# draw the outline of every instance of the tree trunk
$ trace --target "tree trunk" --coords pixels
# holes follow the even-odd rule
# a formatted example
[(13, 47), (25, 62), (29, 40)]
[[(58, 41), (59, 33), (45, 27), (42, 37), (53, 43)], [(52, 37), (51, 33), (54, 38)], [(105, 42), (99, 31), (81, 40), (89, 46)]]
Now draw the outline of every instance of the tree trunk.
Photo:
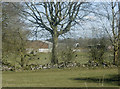
[[(118, 67), (120, 68), (120, 2), (118, 2), (119, 14), (119, 19), (118, 32)], [(119, 71), (120, 74), (120, 69)]]
[(24, 66), (24, 59), (25, 58), (21, 57), (21, 65), (22, 69)]
[(116, 47), (114, 47), (114, 55), (113, 64), (116, 65), (117, 63), (118, 55), (118, 51)]
[(53, 43), (52, 54), (51, 63), (53, 64), (57, 64), (58, 62), (57, 53), (57, 49), (58, 37), (56, 31), (53, 36), (52, 35)]
[[(120, 79), (120, 2), (118, 2), (119, 15), (119, 19), (118, 32), (118, 72), (119, 76), (118, 74), (118, 79)], [(118, 85), (120, 85), (120, 82), (118, 82)]]
[(24, 55), (20, 49), (20, 53), (21, 61), (21, 66), (23, 69), (24, 65)]

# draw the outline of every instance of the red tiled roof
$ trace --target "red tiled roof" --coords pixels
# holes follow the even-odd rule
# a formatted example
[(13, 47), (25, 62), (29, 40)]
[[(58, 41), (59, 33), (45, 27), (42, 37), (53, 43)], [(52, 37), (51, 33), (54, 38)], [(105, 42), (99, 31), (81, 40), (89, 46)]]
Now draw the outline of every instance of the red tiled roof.
[(49, 46), (49, 44), (41, 41), (28, 41), (27, 46), (29, 48), (37, 49), (40, 48), (48, 48)]

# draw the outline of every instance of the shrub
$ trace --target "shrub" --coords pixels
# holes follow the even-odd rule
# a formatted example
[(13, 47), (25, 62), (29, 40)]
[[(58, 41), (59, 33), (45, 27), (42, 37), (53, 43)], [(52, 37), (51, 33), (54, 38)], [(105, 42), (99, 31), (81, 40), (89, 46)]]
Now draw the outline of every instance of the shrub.
[(102, 64), (104, 60), (103, 61), (104, 58), (103, 57), (106, 50), (106, 46), (104, 40), (104, 38), (101, 38), (101, 40), (100, 38), (98, 42), (94, 42), (93, 45), (89, 46), (90, 48), (89, 52), (90, 54), (90, 58), (93, 60), (91, 61), (100, 62), (98, 63)]
[(67, 63), (75, 59), (75, 52), (72, 51), (74, 50), (70, 47), (66, 47), (66, 48), (60, 50), (58, 54), (58, 56), (59, 60), (64, 61), (62, 62)]

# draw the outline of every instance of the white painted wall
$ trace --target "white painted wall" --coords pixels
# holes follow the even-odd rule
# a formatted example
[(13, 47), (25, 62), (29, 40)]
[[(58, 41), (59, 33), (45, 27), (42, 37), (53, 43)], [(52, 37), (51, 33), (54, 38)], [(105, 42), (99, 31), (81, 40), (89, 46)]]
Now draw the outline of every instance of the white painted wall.
[(39, 49), (39, 52), (51, 52), (53, 50), (49, 49)]

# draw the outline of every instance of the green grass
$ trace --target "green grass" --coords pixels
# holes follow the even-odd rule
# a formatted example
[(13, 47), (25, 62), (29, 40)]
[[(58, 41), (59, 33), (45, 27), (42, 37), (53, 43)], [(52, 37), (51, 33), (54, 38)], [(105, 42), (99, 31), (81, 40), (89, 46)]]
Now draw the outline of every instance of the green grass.
[[(3, 83), (3, 87), (104, 87), (109, 86), (113, 87), (117, 86), (118, 80), (117, 76), (118, 72), (118, 71), (117, 67), (116, 69), (111, 68), (113, 69), (107, 68), (109, 69), (104, 69), (100, 68), (96, 69), (76, 68), (71, 68), (73, 69), (44, 69), (37, 71), (31, 71), (17, 72), (13, 72), (9, 71), (3, 72), (3, 77), (2, 81)], [(43, 64), (50, 63), (50, 59), (51, 57), (50, 53), (38, 53), (37, 55), (31, 58), (31, 60), (29, 60), (29, 64)], [(77, 57), (72, 61), (80, 62), (78, 63), (83, 64), (87, 62), (90, 58), (88, 53), (86, 52), (77, 52)], [(14, 65), (15, 64), (15, 60), (20, 61), (20, 58), (18, 57), (16, 57), (16, 60), (14, 55), (12, 55), (5, 59), (9, 60), (7, 61)], [(105, 56), (105, 60), (108, 61), (113, 60), (109, 58), (112, 58), (110, 53), (106, 53)], [(16, 66), (18, 66), (18, 63), (16, 63)]]
[[(50, 59), (51, 57), (50, 53), (40, 53), (36, 54), (36, 55), (31, 57), (31, 60), (28, 61), (28, 64), (45, 64), (50, 63)], [(20, 66), (19, 65), (18, 61), (19, 63), (21, 59), (20, 60), (20, 55), (17, 55), (17, 56), (13, 54), (10, 54), (9, 57), (3, 58), (6, 60), (8, 60), (6, 61), (13, 65), (17, 64), (16, 65), (16, 66)], [(28, 56), (27, 58), (29, 58)]]
[(3, 72), (2, 86), (5, 87), (108, 87), (113, 87), (117, 86), (118, 79), (117, 78), (118, 70), (117, 68), (115, 69), (112, 68), (112, 69), (94, 69), (73, 68), (71, 69), (45, 69), (37, 71), (33, 71), (15, 72)]
[[(36, 56), (31, 57), (31, 60), (29, 60), (28, 64), (43, 64), (41, 65), (45, 64), (50, 63), (51, 55), (51, 53), (39, 53), (37, 54), (36, 55)], [(76, 58), (74, 57), (73, 56), (74, 60), (72, 61), (75, 61), (81, 64), (83, 64), (87, 62), (89, 62), (87, 61), (91, 59), (91, 58), (88, 52), (76, 52), (75, 54), (78, 56)], [(11, 55), (7, 58), (5, 58), (7, 61), (13, 65), (15, 65), (15, 63), (18, 67), (19, 64), (16, 62), (14, 61), (16, 60), (20, 62), (20, 57), (18, 56), (17, 55), (15, 59), (15, 55)], [(112, 53), (108, 52), (106, 52), (104, 56), (104, 61), (109, 62), (107, 61), (112, 62), (113, 61), (113, 59), (112, 61), (113, 57)], [(63, 59), (59, 60), (59, 62), (64, 60), (61, 60)]]
[(45, 64), (50, 63), (51, 54), (49, 53), (39, 53), (34, 57), (35, 58), (31, 60), (30, 59), (29, 64)]
[(75, 59), (75, 61), (81, 64), (82, 64), (86, 63), (89, 59), (89, 55), (88, 52), (76, 52), (77, 56)]
[[(31, 61), (30, 59), (28, 64), (45, 64), (50, 63), (51, 55), (50, 53), (39, 53), (35, 56), (31, 57)], [(74, 60), (72, 60), (78, 62), (82, 64), (86, 63), (89, 59), (89, 54), (85, 52), (78, 52), (76, 53), (77, 55), (76, 59), (74, 56)], [(17, 55), (15, 59), (15, 55), (11, 55), (7, 58), (5, 58), (7, 61), (13, 65), (15, 65), (15, 62), (17, 66), (18, 65), (20, 65), (16, 62), (15, 61), (16, 60), (20, 62), (20, 57), (18, 56)], [(60, 59), (59, 61), (61, 61)]]

